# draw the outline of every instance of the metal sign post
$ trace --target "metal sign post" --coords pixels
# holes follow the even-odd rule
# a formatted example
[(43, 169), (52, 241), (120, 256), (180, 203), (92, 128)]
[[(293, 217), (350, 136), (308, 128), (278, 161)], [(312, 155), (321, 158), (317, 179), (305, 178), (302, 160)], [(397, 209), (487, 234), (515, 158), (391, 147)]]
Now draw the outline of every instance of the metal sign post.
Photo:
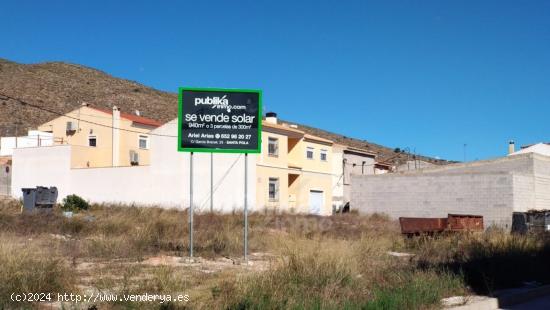
[(213, 213), (213, 153), (210, 153), (210, 212)]
[(244, 180), (244, 254), (245, 264), (248, 265), (248, 210), (248, 203), (247, 199), (248, 195), (248, 153), (245, 153), (245, 165), (244, 169), (245, 173)]
[(189, 226), (189, 256), (191, 260), (193, 257), (193, 152), (191, 152), (190, 155), (190, 195), (189, 216), (189, 222), (188, 220)]
[(178, 151), (185, 152), (190, 152), (190, 196), (189, 219), (189, 257), (193, 258), (193, 152), (210, 152), (210, 211), (213, 212), (214, 181), (213, 172), (214, 168), (213, 159), (213, 153), (232, 153), (245, 154), (244, 199), (244, 259), (248, 265), (248, 153), (261, 153), (262, 99), (261, 90), (197, 88), (183, 88), (179, 88), (178, 104)]

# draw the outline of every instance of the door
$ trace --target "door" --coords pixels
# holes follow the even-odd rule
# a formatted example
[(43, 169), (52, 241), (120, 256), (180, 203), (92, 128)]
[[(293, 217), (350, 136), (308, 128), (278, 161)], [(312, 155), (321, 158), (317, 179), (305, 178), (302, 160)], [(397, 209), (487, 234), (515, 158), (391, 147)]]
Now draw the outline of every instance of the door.
[(311, 190), (310, 193), (309, 201), (310, 205), (309, 210), (310, 214), (320, 215), (321, 213), (322, 208), (323, 204), (323, 191)]
[(7, 165), (0, 165), (0, 196), (7, 196), (11, 195), (11, 191), (10, 186), (11, 188), (11, 166)]

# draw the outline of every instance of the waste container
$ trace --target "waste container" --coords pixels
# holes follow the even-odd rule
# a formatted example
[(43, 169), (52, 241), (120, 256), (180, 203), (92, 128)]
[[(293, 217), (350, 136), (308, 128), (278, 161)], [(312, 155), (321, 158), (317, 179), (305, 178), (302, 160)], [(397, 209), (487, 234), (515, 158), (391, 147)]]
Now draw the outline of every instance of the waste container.
[(35, 188), (22, 188), (23, 196), (23, 212), (30, 212), (36, 209), (45, 210), (52, 210), (57, 200), (58, 195), (58, 191), (56, 187), (48, 187), (39, 186)]
[(528, 221), (527, 214), (523, 212), (513, 212), (512, 223), (512, 231), (513, 233), (524, 234), (528, 232), (529, 226)]
[(35, 209), (34, 208), (36, 204), (36, 188), (24, 188), (22, 189), (23, 195), (23, 212), (30, 212)]
[(540, 210), (542, 211), (529, 211), (527, 214), (527, 218), (529, 225), (529, 227), (530, 231), (537, 232), (545, 232), (550, 231), (550, 211), (544, 210)]

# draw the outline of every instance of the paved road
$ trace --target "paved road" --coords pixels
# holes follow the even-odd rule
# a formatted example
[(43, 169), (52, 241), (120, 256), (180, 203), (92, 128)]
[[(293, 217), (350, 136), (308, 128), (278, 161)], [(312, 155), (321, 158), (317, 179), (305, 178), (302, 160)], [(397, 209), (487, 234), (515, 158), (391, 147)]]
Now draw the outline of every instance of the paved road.
[(541, 310), (545, 310), (550, 309), (550, 296), (545, 296), (540, 298), (532, 300), (528, 302), (504, 308), (504, 309), (511, 310)]

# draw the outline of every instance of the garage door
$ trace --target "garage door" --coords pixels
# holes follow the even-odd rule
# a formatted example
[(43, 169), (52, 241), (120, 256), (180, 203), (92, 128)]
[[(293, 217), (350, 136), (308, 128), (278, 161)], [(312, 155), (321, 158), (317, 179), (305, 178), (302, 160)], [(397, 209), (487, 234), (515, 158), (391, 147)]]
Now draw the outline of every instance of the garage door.
[(310, 190), (310, 194), (309, 201), (310, 202), (310, 206), (309, 210), (311, 214), (315, 214), (320, 215), (323, 204), (323, 191)]

